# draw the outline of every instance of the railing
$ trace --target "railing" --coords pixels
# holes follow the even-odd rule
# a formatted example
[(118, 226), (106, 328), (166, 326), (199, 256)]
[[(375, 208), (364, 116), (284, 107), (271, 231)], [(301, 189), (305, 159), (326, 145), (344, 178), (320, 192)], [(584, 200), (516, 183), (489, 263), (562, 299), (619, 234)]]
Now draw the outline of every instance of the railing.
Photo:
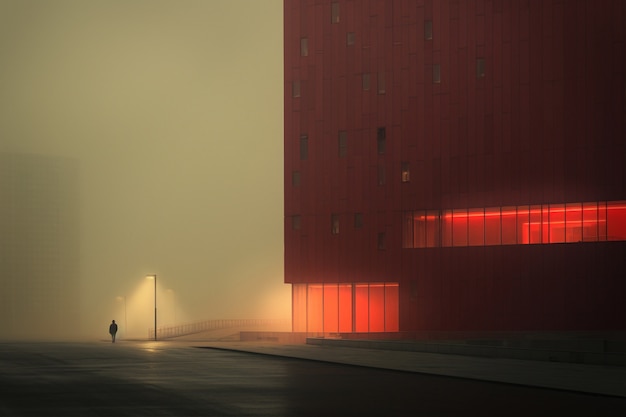
[[(205, 331), (215, 330), (229, 328), (245, 327), (268, 326), (290, 326), (289, 320), (267, 319), (220, 319), (218, 320), (207, 320), (157, 328), (157, 339), (164, 339), (171, 338), (198, 333)], [(154, 339), (154, 329), (148, 329), (148, 339)]]

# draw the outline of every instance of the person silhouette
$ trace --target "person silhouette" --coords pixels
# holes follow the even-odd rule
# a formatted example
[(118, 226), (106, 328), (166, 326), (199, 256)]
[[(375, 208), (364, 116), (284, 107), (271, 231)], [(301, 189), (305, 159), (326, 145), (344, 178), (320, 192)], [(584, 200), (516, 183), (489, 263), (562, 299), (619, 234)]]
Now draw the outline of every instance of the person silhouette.
[(109, 327), (109, 332), (111, 336), (112, 340), (112, 343), (115, 343), (116, 334), (118, 329), (118, 327), (114, 320), (112, 320), (112, 322)]

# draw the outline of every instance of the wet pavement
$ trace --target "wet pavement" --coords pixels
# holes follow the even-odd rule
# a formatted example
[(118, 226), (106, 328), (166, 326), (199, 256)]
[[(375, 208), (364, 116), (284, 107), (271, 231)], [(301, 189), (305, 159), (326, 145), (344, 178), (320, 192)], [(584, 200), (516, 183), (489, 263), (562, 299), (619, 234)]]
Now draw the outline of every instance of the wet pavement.
[[(394, 361), (382, 357), (379, 352), (360, 352), (308, 345), (292, 346), (251, 343), (120, 342), (114, 344), (103, 342), (77, 343), (0, 343), (0, 416), (372, 416), (453, 416), (464, 415), (499, 416), (554, 415), (607, 416), (622, 415), (626, 405), (624, 397), (494, 382), (415, 371), (388, 369)], [(372, 355), (379, 365), (348, 363), (348, 359), (362, 361)], [(400, 352), (394, 352), (396, 363), (401, 363)]]

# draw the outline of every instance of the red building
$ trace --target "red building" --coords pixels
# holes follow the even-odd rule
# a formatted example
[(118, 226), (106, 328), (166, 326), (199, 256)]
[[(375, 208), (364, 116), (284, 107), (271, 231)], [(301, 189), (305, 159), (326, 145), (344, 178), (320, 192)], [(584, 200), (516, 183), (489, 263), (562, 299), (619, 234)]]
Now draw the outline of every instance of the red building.
[(626, 329), (626, 3), (621, 0), (338, 0), (284, 0), (285, 140), (285, 282), (293, 286), (293, 331), (356, 333), (442, 331), (610, 331)]

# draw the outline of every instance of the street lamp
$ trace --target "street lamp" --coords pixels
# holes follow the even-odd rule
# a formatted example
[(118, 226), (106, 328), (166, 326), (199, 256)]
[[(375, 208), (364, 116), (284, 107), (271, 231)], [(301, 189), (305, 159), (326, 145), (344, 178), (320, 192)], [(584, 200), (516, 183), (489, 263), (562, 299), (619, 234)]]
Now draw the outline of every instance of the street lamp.
[(157, 277), (156, 273), (151, 275), (147, 275), (146, 278), (149, 279), (153, 279), (154, 281), (154, 339), (156, 342), (157, 338)]

